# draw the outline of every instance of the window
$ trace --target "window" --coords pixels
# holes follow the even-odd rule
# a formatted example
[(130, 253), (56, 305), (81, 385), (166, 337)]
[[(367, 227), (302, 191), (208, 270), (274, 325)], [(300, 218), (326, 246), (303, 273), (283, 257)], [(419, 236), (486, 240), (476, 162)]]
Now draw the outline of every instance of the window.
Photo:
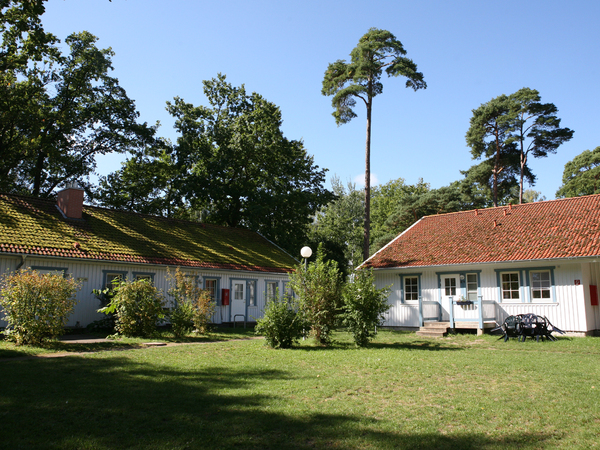
[(278, 282), (274, 281), (267, 281), (266, 284), (266, 301), (273, 300), (271, 299), (276, 299), (278, 286)]
[(551, 282), (550, 271), (531, 271), (530, 273), (532, 300), (551, 299)]
[(284, 296), (289, 298), (293, 298), (294, 297), (294, 293), (288, 281), (284, 281), (283, 284)]
[(256, 285), (256, 281), (252, 280), (247, 281), (248, 299), (248, 305), (251, 306), (256, 306), (256, 297), (255, 293), (256, 289), (255, 290)]
[(404, 277), (405, 300), (418, 300), (418, 277)]
[(478, 289), (477, 274), (468, 274), (466, 275), (467, 287), (467, 299), (471, 301), (476, 301), (477, 299), (478, 293)]
[(234, 300), (244, 300), (244, 287), (242, 283), (234, 283)]
[(445, 278), (445, 295), (448, 296), (455, 296), (456, 294), (456, 279), (454, 278)]
[(110, 271), (104, 271), (105, 276), (104, 279), (104, 287), (111, 291), (115, 288), (115, 283), (118, 283), (124, 281), (126, 277), (126, 272)]
[(520, 283), (519, 280), (519, 275), (518, 271), (513, 273), (501, 273), (501, 282), (502, 300), (520, 299), (519, 292)]
[(204, 282), (204, 289), (208, 291), (210, 295), (211, 299), (215, 300), (216, 299), (217, 287), (217, 280), (215, 279), (205, 279)]
[(153, 283), (154, 276), (155, 275), (151, 273), (147, 273), (133, 272), (133, 277), (134, 281), (142, 280), (146, 280), (150, 282), (151, 283)]

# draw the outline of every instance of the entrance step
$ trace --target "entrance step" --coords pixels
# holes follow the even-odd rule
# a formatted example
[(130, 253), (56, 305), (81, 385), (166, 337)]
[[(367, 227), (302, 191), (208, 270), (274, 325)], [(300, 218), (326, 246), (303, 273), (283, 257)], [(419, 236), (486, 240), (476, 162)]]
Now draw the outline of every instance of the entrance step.
[(449, 326), (449, 322), (425, 322), (423, 326), (416, 332), (416, 335), (423, 337), (435, 337), (437, 338), (446, 336), (448, 332)]

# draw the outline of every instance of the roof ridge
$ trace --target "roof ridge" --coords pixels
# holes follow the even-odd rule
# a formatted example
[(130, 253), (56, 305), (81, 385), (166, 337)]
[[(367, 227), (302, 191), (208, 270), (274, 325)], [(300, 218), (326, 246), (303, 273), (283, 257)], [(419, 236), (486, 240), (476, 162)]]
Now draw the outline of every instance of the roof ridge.
[(195, 224), (205, 228), (208, 227), (217, 229), (238, 230), (253, 232), (252, 230), (244, 227), (237, 227), (215, 224), (187, 219), (168, 217), (157, 215), (135, 212), (137, 211), (131, 211), (116, 209), (95, 205), (84, 205), (83, 208), (93, 209), (97, 210), (106, 211), (119, 214), (124, 214), (160, 220), (166, 222), (171, 222), (187, 224)]
[[(166, 221), (188, 224), (195, 224), (217, 229), (238, 230), (247, 231), (256, 233), (257, 232), (244, 227), (236, 227), (196, 221), (188, 219), (166, 217), (157, 215), (141, 213), (137, 212), (111, 208), (95, 205), (84, 204), (83, 209), (92, 209), (105, 211), (122, 214), (134, 215), (140, 217), (144, 217)], [(47, 203), (51, 206), (56, 204), (56, 195), (50, 198), (37, 197), (28, 195), (0, 192), (0, 197), (13, 198), (17, 198), (23, 200)]]
[(89, 205), (84, 206), (84, 221), (65, 220), (59, 215), (55, 199), (34, 197), (0, 192), (0, 215), (13, 218), (0, 223), (1, 243), (12, 245), (27, 252), (37, 253), (40, 247), (43, 255), (55, 257), (77, 257), (80, 246), (90, 258), (102, 255), (102, 259), (117, 260), (152, 259), (158, 256), (186, 260), (200, 263), (289, 268), (293, 267), (299, 261), (256, 231), (247, 228), (208, 224), (180, 218), (172, 218)]
[(580, 201), (587, 198), (600, 196), (600, 194), (589, 194), (589, 195), (561, 198), (559, 199), (543, 200), (532, 202), (517, 204), (511, 204), (496, 206), (480, 208), (476, 208), (468, 210), (455, 211), (446, 213), (434, 214), (427, 215), (421, 218), (440, 217), (444, 216), (470, 213), (487, 211), (507, 209), (512, 209), (526, 207), (530, 207), (534, 205), (546, 204), (553, 202), (576, 201)]
[(478, 264), (517, 261), (529, 261), (600, 256), (600, 193), (591, 195), (512, 205), (503, 205), (498, 207), (426, 216), (398, 236), (365, 262), (363, 267), (385, 268), (400, 267), (418, 267), (465, 264)]

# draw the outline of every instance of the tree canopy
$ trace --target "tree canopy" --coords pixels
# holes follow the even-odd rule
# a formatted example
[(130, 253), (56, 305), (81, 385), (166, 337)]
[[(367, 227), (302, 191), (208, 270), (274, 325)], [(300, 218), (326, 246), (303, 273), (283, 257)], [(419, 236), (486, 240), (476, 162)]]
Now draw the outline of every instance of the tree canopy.
[(523, 203), (524, 180), (533, 185), (536, 179), (528, 164), (529, 155), (535, 158), (545, 157), (550, 153), (555, 153), (560, 145), (573, 137), (573, 131), (567, 128), (561, 128), (556, 106), (550, 103), (543, 104), (538, 91), (528, 88), (523, 88), (509, 96), (501, 95), (493, 99), (474, 110), (466, 136), (467, 145), (471, 148), (472, 159), (484, 159), (481, 163), (462, 173), (474, 182), (484, 185), (489, 185), (494, 206), (511, 200), (513, 188), (517, 187), (519, 203)]
[[(167, 103), (167, 109), (176, 118), (175, 127), (180, 135), (174, 145), (162, 142), (127, 161), (120, 171), (103, 179), (101, 189), (97, 196), (100, 202), (108, 206), (146, 212), (150, 205), (153, 213), (199, 218), (207, 222), (235, 227), (245, 227), (260, 233), (295, 255), (305, 243), (308, 226), (317, 209), (329, 202), (335, 196), (323, 187), (326, 170), (319, 168), (304, 147), (302, 141), (286, 139), (281, 130), (281, 110), (257, 93), (247, 93), (244, 86), (235, 87), (226, 81), (226, 76), (219, 73), (218, 77), (202, 82), (209, 106), (195, 106), (178, 97)], [(143, 200), (146, 195), (150, 197), (152, 205)]]
[(524, 178), (535, 179), (534, 175), (530, 173), (527, 165), (529, 154), (535, 158), (545, 157), (550, 153), (556, 153), (559, 146), (573, 137), (574, 132), (568, 128), (560, 128), (561, 119), (556, 116), (558, 110), (554, 104), (550, 103), (540, 104), (541, 98), (537, 90), (527, 88), (523, 88), (515, 93), (510, 95), (509, 99), (512, 103), (509, 115), (513, 130), (513, 138), (518, 144), (520, 158), (519, 203), (523, 203), (523, 197), (524, 189), (523, 184)]
[(600, 193), (600, 146), (591, 151), (587, 149), (565, 165), (562, 180), (563, 184), (556, 193), (556, 197), (572, 197), (584, 195), (588, 195)]
[(360, 39), (358, 45), (350, 52), (351, 60), (348, 64), (345, 60), (338, 60), (328, 66), (324, 76), (322, 90), (323, 95), (332, 96), (333, 115), (338, 125), (349, 122), (356, 114), (353, 109), (356, 104), (356, 99), (360, 99), (366, 106), (367, 122), (365, 161), (365, 209), (363, 251), (363, 258), (367, 259), (369, 255), (370, 233), (370, 158), (371, 136), (371, 121), (373, 98), (383, 92), (383, 85), (380, 80), (384, 70), (388, 76), (402, 76), (407, 78), (406, 85), (414, 90), (423, 89), (427, 87), (422, 73), (418, 72), (416, 64), (410, 59), (405, 57), (406, 52), (401, 42), (389, 31), (372, 28)]
[[(154, 128), (136, 122), (139, 114), (116, 78), (110, 77), (112, 50), (96, 48), (96, 37), (87, 32), (75, 33), (66, 38), (71, 53), (63, 56), (54, 46), (56, 39), (44, 33), (39, 23), (32, 19), (22, 26), (34, 27), (15, 38), (11, 32), (17, 25), (5, 29), (3, 33), (3, 65), (8, 67), (1, 73), (0, 88), (3, 94), (0, 103), (0, 147), (3, 157), (0, 163), (0, 189), (9, 192), (25, 193), (43, 197), (51, 196), (55, 189), (73, 181), (83, 184), (94, 171), (96, 155), (112, 152), (125, 152), (142, 146), (153, 140)], [(15, 6), (2, 17), (8, 21), (13, 15), (7, 13), (18, 11)], [(45, 46), (41, 49), (31, 50), (32, 41)], [(29, 10), (24, 1), (23, 11)]]
[(518, 153), (514, 140), (510, 139), (511, 125), (508, 115), (511, 109), (511, 100), (505, 95), (501, 95), (473, 110), (473, 115), (470, 120), (470, 126), (466, 136), (467, 145), (471, 148), (472, 159), (484, 158), (483, 164), (478, 165), (476, 179), (481, 182), (489, 175), (493, 201), (494, 206), (498, 206), (499, 186), (502, 181), (511, 180), (510, 178), (518, 167), (515, 157)]

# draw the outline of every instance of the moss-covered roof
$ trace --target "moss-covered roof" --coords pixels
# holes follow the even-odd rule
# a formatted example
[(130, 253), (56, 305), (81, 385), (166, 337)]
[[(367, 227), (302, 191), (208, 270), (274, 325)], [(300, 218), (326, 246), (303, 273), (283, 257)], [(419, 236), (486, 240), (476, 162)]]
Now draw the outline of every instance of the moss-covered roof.
[(224, 227), (181, 220), (177, 220), (88, 206), (84, 206), (82, 220), (65, 219), (58, 209), (54, 200), (38, 199), (13, 195), (0, 194), (0, 254), (11, 253), (149, 264), (177, 265), (195, 267), (276, 272), (290, 271), (297, 262), (294, 258), (257, 233), (245, 229)]

